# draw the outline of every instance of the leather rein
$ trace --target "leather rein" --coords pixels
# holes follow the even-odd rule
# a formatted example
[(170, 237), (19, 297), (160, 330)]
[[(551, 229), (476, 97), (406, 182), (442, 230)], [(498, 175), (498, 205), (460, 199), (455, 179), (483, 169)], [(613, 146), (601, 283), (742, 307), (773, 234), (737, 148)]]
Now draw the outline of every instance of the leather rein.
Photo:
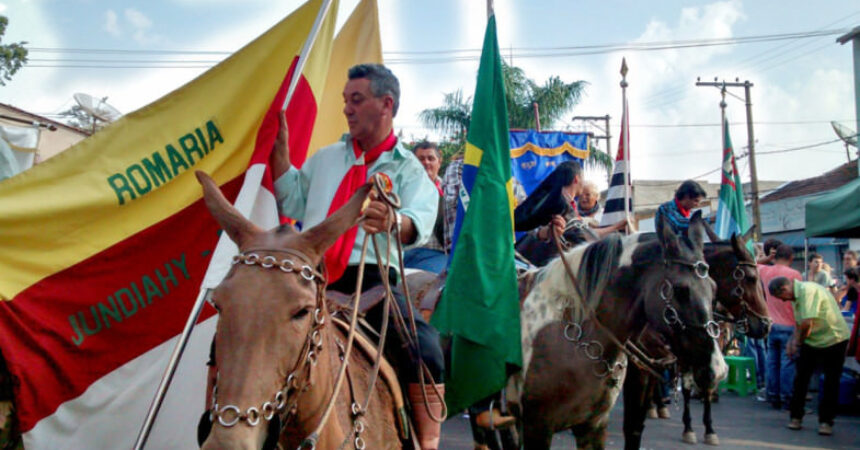
[[(259, 425), (261, 417), (271, 421), (277, 414), (280, 422), (279, 431), (288, 418), (297, 414), (298, 398), (312, 387), (312, 372), (323, 349), (322, 331), (328, 314), (325, 294), (327, 279), (323, 270), (311, 267), (310, 258), (295, 249), (250, 249), (233, 256), (232, 265), (243, 264), (268, 269), (279, 269), (285, 273), (297, 275), (317, 285), (316, 306), (313, 313), (314, 324), (307, 334), (299, 357), (281, 389), (259, 407), (252, 406), (244, 410), (235, 405), (218, 405), (217, 400), (217, 377), (213, 388), (210, 420), (228, 428), (243, 422), (252, 427)], [(349, 441), (350, 434), (354, 435), (353, 444), (357, 450), (365, 449), (365, 443), (360, 434), (367, 428), (362, 420), (372, 396), (373, 389), (379, 374), (387, 332), (390, 308), (395, 308), (402, 327), (410, 331), (401, 334), (401, 338), (418, 348), (417, 328), (407, 286), (404, 281), (404, 289), (411, 327), (403, 323), (403, 315), (393, 300), (394, 296), (387, 277), (390, 261), (382, 263), (375, 235), (365, 234), (359, 264), (354, 298), (352, 303), (346, 345), (339, 344), (342, 362), (339, 368), (333, 391), (316, 428), (299, 444), (299, 449), (315, 449), (321, 433), (333, 410), (345, 378), (349, 379), (350, 392), (354, 395), (355, 390), (348, 373), (349, 360), (356, 338), (359, 307), (368, 243), (372, 237), (378, 266), (385, 289), (383, 319), (378, 348), (371, 372), (366, 397), (362, 403), (353, 401), (351, 405), (353, 428), (341, 444), (340, 449)], [(383, 178), (375, 176), (371, 179), (379, 196), (393, 210), (400, 209), (400, 199), (395, 193), (387, 192)], [(437, 390), (436, 394), (443, 404), (442, 417), (435, 417), (430, 410), (425, 386), (425, 375), (431, 378), (428, 370), (422, 362), (418, 372), (424, 395), (424, 405), (433, 420), (440, 422), (446, 420), (447, 410), (442, 394)], [(387, 233), (388, 249), (391, 244), (391, 234), (395, 235), (401, 273), (404, 273), (402, 246), (399, 239), (400, 231), (399, 223), (393, 223), (391, 232)], [(288, 257), (280, 260), (271, 254), (260, 255), (260, 252), (271, 253), (286, 253)]]
[[(553, 235), (555, 243), (567, 275), (582, 303), (586, 312), (598, 327), (604, 330), (609, 339), (613, 343), (641, 369), (658, 378), (663, 378), (659, 371), (666, 365), (674, 363), (677, 359), (673, 356), (656, 359), (649, 356), (639, 343), (628, 339), (623, 344), (610, 329), (600, 322), (594, 309), (587, 301), (572, 269), (564, 254), (563, 238), (553, 229)], [(704, 325), (692, 325), (683, 323), (677, 311), (670, 303), (672, 288), (671, 282), (665, 279), (659, 292), (665, 303), (663, 318), (667, 325), (673, 328), (677, 327), (683, 330), (689, 327), (703, 328), (709, 336), (716, 340), (719, 336), (719, 328), (715, 321), (709, 321)], [(709, 266), (703, 261), (691, 262), (673, 259), (664, 261), (665, 265), (676, 264), (691, 266), (699, 278), (707, 278)], [(571, 307), (569, 306), (564, 309), (567, 322), (564, 333), (566, 339), (577, 342), (569, 337), (569, 329), (573, 328), (578, 331), (578, 335), (582, 336), (582, 327), (569, 319), (572, 314)], [(617, 365), (611, 368), (613, 374), (620, 369)], [(586, 354), (591, 359), (595, 359), (590, 355)]]

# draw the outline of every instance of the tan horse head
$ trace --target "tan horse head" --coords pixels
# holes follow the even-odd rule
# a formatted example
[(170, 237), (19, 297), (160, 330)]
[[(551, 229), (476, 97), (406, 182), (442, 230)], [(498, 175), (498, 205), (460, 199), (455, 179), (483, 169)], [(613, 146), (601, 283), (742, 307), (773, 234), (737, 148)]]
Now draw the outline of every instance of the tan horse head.
[[(228, 274), (214, 292), (213, 303), (220, 313), (215, 338), (218, 376), (213, 403), (218, 405), (212, 430), (202, 448), (261, 448), (266, 438), (268, 421), (265, 416), (278, 416), (287, 423), (281, 434), (281, 442), (295, 447), (319, 422), (318, 418), (332, 394), (332, 378), (340, 363), (324, 299), (325, 280), (318, 270), (324, 252), (343, 233), (358, 222), (363, 203), (369, 192), (369, 185), (360, 188), (348, 203), (320, 224), (300, 234), (289, 225), (266, 231), (259, 228), (242, 216), (226, 199), (210, 177), (198, 170), (197, 177), (203, 186), (205, 203), (214, 218), (239, 248), (240, 254)], [(321, 437), (319, 447), (337, 446), (340, 442), (324, 442), (344, 438), (348, 430)], [(336, 428), (344, 419), (336, 414), (327, 423)]]

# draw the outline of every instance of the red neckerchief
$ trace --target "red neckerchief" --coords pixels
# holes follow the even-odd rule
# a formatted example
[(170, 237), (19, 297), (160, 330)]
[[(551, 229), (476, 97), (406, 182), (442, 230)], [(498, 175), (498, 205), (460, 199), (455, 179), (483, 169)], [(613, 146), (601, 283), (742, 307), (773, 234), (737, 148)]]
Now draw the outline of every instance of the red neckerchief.
[(444, 195), (443, 194), (443, 191), (441, 185), (441, 180), (437, 177), (434, 181), (434, 183), (440, 196)]
[(677, 198), (675, 198), (674, 201), (676, 206), (683, 217), (688, 218), (690, 217), (691, 211), (691, 210), (683, 208), (679, 202)]
[[(367, 182), (367, 168), (374, 163), (381, 154), (394, 148), (398, 140), (392, 130), (386, 139), (378, 145), (364, 153), (363, 163), (361, 163), (362, 151), (357, 141), (353, 138), (352, 143), (354, 153), (357, 160), (350, 168), (344, 176), (333, 198), (327, 217), (331, 215), (350, 200), (355, 191)], [(337, 241), (324, 253), (329, 285), (338, 280), (343, 274), (348, 264), (350, 254), (354, 246), (358, 228), (353, 226), (337, 239)]]

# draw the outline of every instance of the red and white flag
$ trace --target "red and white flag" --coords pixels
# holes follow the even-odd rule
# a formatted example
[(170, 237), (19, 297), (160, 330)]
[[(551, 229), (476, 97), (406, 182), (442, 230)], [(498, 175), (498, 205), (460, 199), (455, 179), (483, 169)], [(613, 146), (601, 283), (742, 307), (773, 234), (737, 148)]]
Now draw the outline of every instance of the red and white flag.
[[(219, 239), (218, 227), (206, 210), (194, 170), (210, 173), (231, 200), (261, 226), (278, 223), (268, 162), (292, 69), (323, 2), (311, 0), (250, 44), (193, 81), (140, 110), (129, 114), (72, 148), (21, 175), (0, 183), (0, 274), (0, 350), (16, 383), (14, 391), (15, 409), (26, 448), (131, 448), (173, 349), (201, 286), (218, 284), (214, 269), (205, 277)], [(196, 423), (203, 412), (207, 356), (215, 324), (214, 309), (204, 307), (147, 443), (149, 448), (196, 448)], [(329, 75), (337, 7), (336, 1), (321, 28), (287, 111), (293, 160), (299, 163), (305, 157)]]
[(620, 138), (612, 176), (609, 185), (600, 226), (607, 226), (612, 225), (628, 217), (632, 218), (633, 205), (632, 194), (632, 184), (630, 175), (629, 150), (629, 115), (626, 94), (623, 99), (623, 108)]

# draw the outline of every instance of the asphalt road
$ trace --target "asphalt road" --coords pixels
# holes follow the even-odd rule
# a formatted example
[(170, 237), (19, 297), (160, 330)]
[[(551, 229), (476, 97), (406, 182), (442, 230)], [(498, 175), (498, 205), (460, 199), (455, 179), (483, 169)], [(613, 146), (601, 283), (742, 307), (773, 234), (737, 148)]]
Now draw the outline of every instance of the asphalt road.
[[(842, 415), (837, 417), (833, 435), (828, 437), (817, 435), (818, 420), (815, 411), (804, 418), (803, 429), (799, 431), (788, 430), (785, 426), (788, 422), (788, 412), (772, 410), (769, 404), (756, 401), (754, 396), (742, 398), (732, 393), (725, 393), (712, 408), (714, 426), (723, 449), (775, 449), (798, 450), (823, 449), (860, 449), (860, 411), (854, 411), (852, 416)], [(679, 449), (699, 447), (709, 447), (702, 443), (704, 430), (701, 420), (702, 407), (700, 402), (693, 400), (692, 405), (693, 427), (700, 443), (694, 446), (680, 441), (683, 428), (680, 418), (682, 413), (671, 406), (672, 419), (648, 419), (643, 436), (642, 449)], [(468, 420), (460, 414), (444, 423), (442, 431), (441, 449), (473, 449)], [(622, 402), (620, 398), (612, 413), (607, 443), (607, 449), (623, 448), (622, 415)], [(553, 441), (552, 449), (569, 449), (576, 447), (570, 432), (557, 433)], [(806, 406), (815, 409), (815, 401)]]

